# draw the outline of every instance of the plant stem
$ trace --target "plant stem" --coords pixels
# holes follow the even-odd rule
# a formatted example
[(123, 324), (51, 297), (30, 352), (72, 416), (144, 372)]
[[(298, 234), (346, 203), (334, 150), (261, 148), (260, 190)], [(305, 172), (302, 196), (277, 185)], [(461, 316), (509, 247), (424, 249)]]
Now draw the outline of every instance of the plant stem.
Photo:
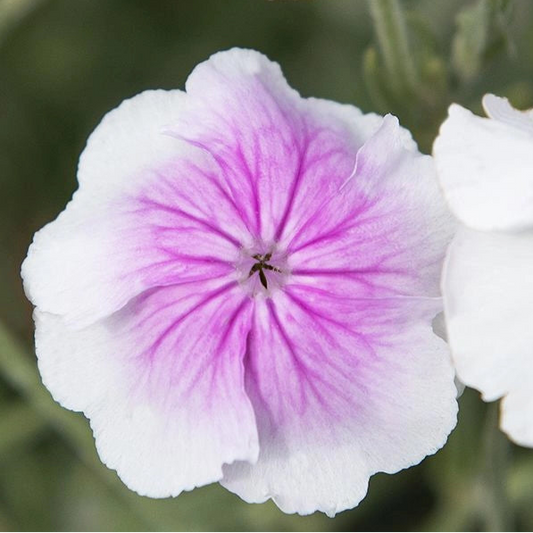
[(484, 444), (483, 476), (485, 501), (484, 509), (485, 531), (513, 531), (512, 514), (507, 489), (507, 484), (509, 472), (511, 446), (507, 438), (499, 429), (499, 404), (496, 402), (488, 406), (483, 438)]
[(404, 15), (399, 0), (368, 0), (371, 13), (379, 45), (387, 74), (391, 78), (390, 87), (396, 87), (398, 92), (403, 93), (416, 90), (418, 78), (417, 71), (409, 45), (407, 28)]

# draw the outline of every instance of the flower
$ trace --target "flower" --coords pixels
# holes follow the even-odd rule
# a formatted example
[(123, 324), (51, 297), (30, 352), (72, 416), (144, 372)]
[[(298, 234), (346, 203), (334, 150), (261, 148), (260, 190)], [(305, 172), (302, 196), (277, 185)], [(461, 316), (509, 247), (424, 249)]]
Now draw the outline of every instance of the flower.
[(445, 343), (432, 332), (431, 321), (442, 308), (439, 286), (440, 267), (453, 229), (437, 188), (431, 157), (419, 155), (412, 140), (393, 116), (364, 115), (353, 107), (315, 99), (303, 99), (287, 85), (278, 66), (257, 52), (237, 49), (216, 54), (192, 71), (185, 91), (148, 91), (126, 101), (105, 117), (90, 138), (78, 165), (79, 188), (63, 213), (36, 235), (22, 270), (28, 296), (35, 305), (36, 349), (42, 379), (58, 402), (89, 417), (100, 457), (131, 489), (150, 497), (168, 497), (217, 480), (250, 503), (273, 499), (284, 512), (307, 514), (319, 509), (331, 515), (356, 505), (365, 495), (369, 476), (378, 471), (394, 472), (417, 463), (443, 445), (456, 420), (454, 374)]
[(521, 112), (512, 108), (507, 100), (489, 94), (484, 97), (483, 104), (489, 118), (482, 118), (455, 104), (450, 107), (449, 116), (442, 126), (433, 149), (441, 184), (451, 209), (462, 224), (449, 250), (443, 277), (443, 288), (448, 336), (459, 378), (466, 384), (479, 390), (487, 402), (503, 397), (501, 427), (513, 440), (522, 445), (533, 446), (533, 394), (531, 388), (533, 381), (533, 333), (530, 326), (533, 302), (533, 112)]

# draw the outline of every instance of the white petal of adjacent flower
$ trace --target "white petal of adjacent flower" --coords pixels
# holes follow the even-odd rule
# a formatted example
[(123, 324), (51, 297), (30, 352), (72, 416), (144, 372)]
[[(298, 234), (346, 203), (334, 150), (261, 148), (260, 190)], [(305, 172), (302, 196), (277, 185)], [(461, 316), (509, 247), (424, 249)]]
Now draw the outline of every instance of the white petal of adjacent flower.
[(533, 118), (527, 114), (511, 109), (506, 102), (491, 96), (484, 101), (488, 111), (495, 119), (482, 118), (455, 104), (450, 107), (449, 116), (442, 125), (434, 146), (434, 154), (441, 184), (450, 207), (459, 220), (471, 228), (481, 230), (507, 230), (527, 228), (533, 225)]
[(501, 409), (500, 428), (516, 443), (523, 446), (533, 447), (533, 395), (531, 392), (531, 385), (533, 382), (533, 373), (531, 368), (523, 368), (521, 378), (520, 384), (514, 387), (511, 393), (505, 396), (501, 403)]
[(512, 234), (480, 232), (461, 227), (450, 248), (443, 276), (443, 288), (448, 335), (458, 376), (464, 383), (481, 391), (485, 400), (490, 401), (506, 396), (503, 403), (502, 426), (518, 443), (533, 445), (532, 433), (533, 421), (531, 384), (533, 380), (533, 330), (531, 326), (533, 303), (533, 231)]
[(526, 133), (533, 135), (533, 118), (531, 112), (523, 112), (512, 107), (508, 100), (508, 99), (491, 94), (486, 94), (483, 98), (482, 103), (487, 116), (510, 126), (514, 128), (523, 130)]

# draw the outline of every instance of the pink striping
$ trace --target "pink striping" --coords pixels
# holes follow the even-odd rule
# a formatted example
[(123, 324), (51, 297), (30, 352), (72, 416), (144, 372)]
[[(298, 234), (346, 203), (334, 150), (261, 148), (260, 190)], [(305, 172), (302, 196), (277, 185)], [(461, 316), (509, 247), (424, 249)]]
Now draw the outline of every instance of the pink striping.
[[(144, 190), (121, 207), (129, 219), (128, 242), (133, 243), (129, 257), (133, 275), (152, 287), (128, 306), (135, 316), (136, 366), (141, 375), (151, 368), (144, 386), (156, 397), (159, 393), (175, 406), (194, 390), (206, 388), (205, 409), (210, 409), (215, 401), (226, 358), (244, 362), (242, 370), (225, 378), (245, 383), (256, 412), (269, 419), (273, 428), (292, 423), (293, 418), (342, 421), (363, 414), (373, 370), (379, 363), (378, 348), (389, 345), (401, 319), (394, 297), (414, 298), (426, 291), (424, 268), (413, 255), (413, 242), (424, 243), (424, 229), (413, 225), (413, 212), (417, 207), (382, 189), (373, 194), (365, 184), (372, 177), (360, 172), (349, 181), (359, 148), (336, 121), (329, 127), (301, 106), (287, 109), (256, 79), (257, 106), (253, 120), (242, 113), (216, 111), (207, 125), (198, 125), (184, 137), (179, 124), (168, 132), (190, 148), (191, 157), (181, 157), (146, 175)], [(285, 259), (282, 281), (274, 282), (274, 270), (263, 272), (271, 286), (265, 290), (258, 281), (258, 272), (250, 273), (255, 261), (251, 256), (270, 252)], [(246, 341), (245, 353), (235, 341), (236, 328)], [(192, 335), (198, 335), (206, 352), (195, 349)], [(361, 165), (362, 171), (374, 172), (372, 165)]]

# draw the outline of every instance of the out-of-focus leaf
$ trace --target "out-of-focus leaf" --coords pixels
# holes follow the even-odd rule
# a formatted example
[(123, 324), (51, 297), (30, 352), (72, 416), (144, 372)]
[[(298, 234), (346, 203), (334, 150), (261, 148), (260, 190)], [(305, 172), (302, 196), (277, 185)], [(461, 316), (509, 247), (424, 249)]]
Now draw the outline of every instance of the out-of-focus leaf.
[(0, 502), (0, 531), (15, 531), (15, 527), (14, 527), (12, 518), (6, 510), (3, 502)]
[(398, 0), (370, 0), (369, 5), (382, 61), (384, 73), (388, 80), (388, 87), (398, 98), (402, 99), (413, 93), (418, 81), (418, 75), (410, 46), (407, 26), (402, 6)]
[(413, 57), (418, 75), (417, 95), (421, 98), (421, 106), (436, 108), (443, 105), (448, 99), (448, 74), (445, 59), (442, 55), (438, 41), (426, 18), (416, 11), (408, 11), (405, 16), (412, 48)]
[(55, 517), (49, 513), (43, 514), (41, 510), (43, 505), (48, 508), (53, 507), (55, 497), (53, 473), (54, 465), (50, 459), (54, 456), (47, 453), (42, 447), (35, 447), (34, 453), (25, 453), (13, 454), (13, 460), (1, 463), (0, 489), (3, 496), (3, 502), (9, 512), (15, 527), (14, 531), (55, 531)]
[(513, 514), (511, 510), (507, 485), (511, 454), (511, 445), (506, 435), (499, 429), (500, 411), (499, 402), (494, 402), (488, 406), (483, 438), (483, 457), (484, 463), (481, 487), (482, 491), (482, 501), (481, 513), (484, 519), (485, 531), (513, 531), (516, 527), (513, 523)]
[(15, 404), (3, 408), (0, 412), (0, 461), (9, 456), (9, 452), (14, 449), (18, 449), (33, 440), (47, 425), (46, 420), (35, 412), (36, 411), (23, 402), (16, 402)]
[(397, 0), (368, 0), (379, 48), (371, 47), (366, 50), (363, 60), (363, 75), (368, 92), (377, 110), (383, 113), (392, 112), (399, 117), (403, 125), (418, 133), (416, 139), (422, 151), (429, 151), (437, 130), (438, 125), (444, 117), (449, 98), (448, 93), (448, 70), (444, 59), (440, 53), (438, 42), (431, 27), (425, 19), (416, 11), (404, 11), (404, 5)]
[(515, 505), (533, 512), (531, 504), (531, 496), (533, 493), (533, 456), (528, 449), (521, 458), (517, 458), (512, 467), (508, 482), (509, 497)]
[(524, 110), (533, 108), (533, 84), (529, 81), (522, 81), (512, 83), (506, 86), (502, 94), (509, 98), (509, 99), (515, 108)]
[(0, 44), (10, 30), (14, 27), (27, 15), (40, 5), (45, 0), (0, 0)]
[(467, 82), (478, 76), (483, 67), (496, 55), (503, 51), (511, 52), (512, 46), (509, 31), (512, 15), (513, 0), (478, 0), (475, 4), (467, 6), (460, 11), (457, 17), (457, 31), (452, 44), (452, 64), (455, 71), (461, 80)]

